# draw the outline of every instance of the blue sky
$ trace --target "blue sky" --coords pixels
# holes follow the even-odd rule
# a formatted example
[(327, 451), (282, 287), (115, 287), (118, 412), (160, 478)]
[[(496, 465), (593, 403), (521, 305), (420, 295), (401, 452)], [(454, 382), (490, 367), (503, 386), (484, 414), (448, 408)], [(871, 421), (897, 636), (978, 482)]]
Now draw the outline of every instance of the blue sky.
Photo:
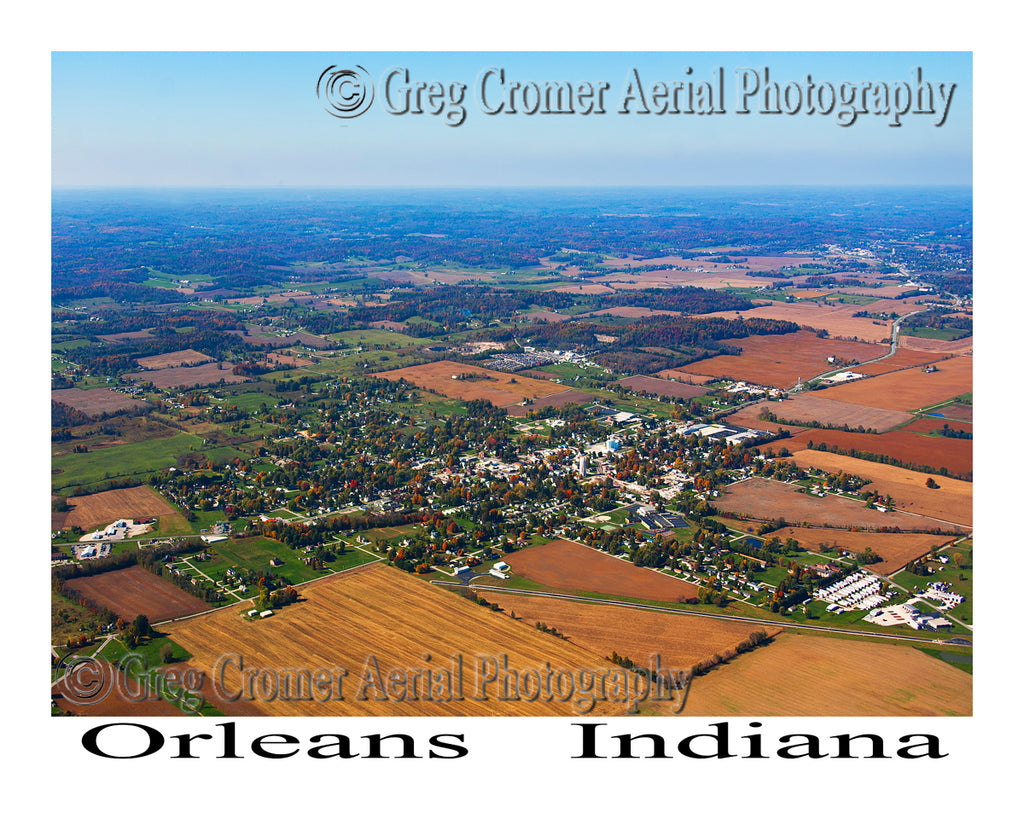
[[(52, 186), (357, 186), (839, 184), (971, 184), (972, 59), (970, 53), (658, 52), (453, 52), (145, 53), (55, 52), (52, 58)], [(835, 114), (737, 115), (737, 69), (769, 67), (772, 81), (805, 83), (809, 74), (815, 82), (911, 82), (918, 65), (927, 81), (957, 84), (945, 125), (936, 128), (934, 115), (906, 115), (902, 127), (889, 127), (887, 116), (863, 116), (849, 128), (838, 125)], [(478, 77), (487, 67), (505, 68), (507, 82), (609, 82), (604, 115), (535, 116), (483, 113), (479, 102)], [(634, 67), (648, 92), (654, 83), (687, 79), (686, 66), (693, 69), (690, 79), (706, 80), (723, 67), (726, 115), (619, 115), (621, 96)], [(447, 125), (443, 116), (386, 113), (381, 80), (392, 67), (408, 68), (412, 80), (465, 83), (465, 120), (458, 128)], [(345, 66), (363, 65), (377, 87), (373, 105), (359, 118), (342, 120), (327, 114), (316, 97), (316, 80), (328, 65)]]

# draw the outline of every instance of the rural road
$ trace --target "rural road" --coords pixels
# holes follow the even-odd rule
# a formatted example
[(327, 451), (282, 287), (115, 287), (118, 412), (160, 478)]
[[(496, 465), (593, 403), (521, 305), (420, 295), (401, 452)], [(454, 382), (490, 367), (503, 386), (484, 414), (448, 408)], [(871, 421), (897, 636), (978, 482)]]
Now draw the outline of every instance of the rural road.
[[(685, 611), (644, 604), (582, 597), (566, 594), (509, 589), (496, 586), (472, 586), (478, 589), (489, 589), (503, 593), (543, 597), (589, 603), (597, 603), (684, 616), (694, 616), (748, 623), (756, 625), (809, 630), (848, 635), (934, 644), (937, 640), (884, 633), (790, 623), (732, 615)], [(444, 581), (429, 581), (434, 584), (446, 586), (459, 586), (463, 585)]]

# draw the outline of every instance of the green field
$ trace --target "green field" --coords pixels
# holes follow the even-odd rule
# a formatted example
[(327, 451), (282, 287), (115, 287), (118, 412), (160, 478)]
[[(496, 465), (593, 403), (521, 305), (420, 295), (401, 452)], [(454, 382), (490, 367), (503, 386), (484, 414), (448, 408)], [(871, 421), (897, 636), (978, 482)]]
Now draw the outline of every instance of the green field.
[[(214, 556), (210, 561), (194, 564), (204, 573), (218, 580), (228, 568), (242, 568), (250, 570), (265, 569), (282, 577), (292, 584), (304, 582), (326, 574), (312, 568), (302, 562), (302, 552), (290, 549), (287, 545), (271, 539), (259, 536), (235, 540), (231, 539), (211, 544), (210, 549)], [(284, 565), (277, 567), (270, 567), (270, 560), (275, 557), (283, 561)]]
[(202, 449), (202, 440), (196, 436), (186, 433), (179, 433), (170, 437), (123, 444), (85, 453), (71, 453), (51, 458), (52, 486), (55, 491), (71, 487), (92, 485), (108, 479), (133, 475), (146, 475), (174, 465), (179, 456)]

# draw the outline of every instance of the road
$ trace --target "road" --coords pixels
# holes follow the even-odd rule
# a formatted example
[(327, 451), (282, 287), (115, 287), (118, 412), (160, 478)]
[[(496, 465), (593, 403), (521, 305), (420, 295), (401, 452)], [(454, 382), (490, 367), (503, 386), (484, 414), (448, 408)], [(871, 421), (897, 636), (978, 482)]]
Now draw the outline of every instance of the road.
[[(756, 625), (808, 630), (829, 633), (933, 644), (946, 641), (885, 633), (820, 626), (815, 626), (733, 615), (671, 609), (652, 605), (583, 597), (560, 593), (519, 590), (487, 585), (489, 586), (469, 586), (474, 589), (499, 591), (504, 593), (560, 599), (578, 602), (595, 603), (686, 616), (693, 616), (747, 623)], [(462, 586), (462, 584), (443, 581), (429, 581), (433, 584), (447, 586)]]

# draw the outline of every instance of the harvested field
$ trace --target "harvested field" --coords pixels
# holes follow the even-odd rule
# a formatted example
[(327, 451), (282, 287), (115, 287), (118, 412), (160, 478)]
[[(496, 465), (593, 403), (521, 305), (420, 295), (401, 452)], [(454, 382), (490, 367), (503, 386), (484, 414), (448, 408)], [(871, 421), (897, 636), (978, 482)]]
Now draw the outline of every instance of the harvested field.
[(912, 350), (941, 353), (947, 355), (970, 355), (973, 350), (973, 336), (953, 341), (946, 341), (939, 339), (932, 339), (909, 336), (901, 336), (899, 342), (900, 347)]
[(643, 317), (657, 315), (684, 315), (680, 311), (657, 309), (653, 309), (645, 307), (629, 306), (620, 306), (579, 314), (576, 318), (581, 318), (599, 316), (615, 316), (633, 318)]
[(665, 369), (654, 374), (658, 377), (669, 380), (674, 380), (683, 383), (698, 385), (702, 385), (715, 380), (713, 376), (699, 375), (676, 369)]
[(780, 423), (792, 422), (797, 425), (804, 423), (816, 421), (823, 425), (841, 426), (845, 425), (852, 428), (874, 429), (880, 432), (911, 421), (914, 417), (910, 413), (887, 409), (878, 409), (872, 406), (845, 402), (824, 397), (824, 393), (831, 393), (831, 389), (807, 393), (799, 393), (791, 399), (779, 403), (773, 402), (763, 405), (762, 410), (770, 411), (778, 417)]
[[(875, 324), (872, 319), (865, 317), (853, 317), (852, 313), (872, 309), (872, 305), (845, 304), (841, 305), (824, 305), (819, 302), (772, 302), (752, 310), (742, 312), (744, 317), (770, 318), (794, 322), (802, 326), (827, 330), (833, 339), (857, 339), (863, 342), (879, 343), (889, 341), (892, 336), (888, 321), (884, 326)], [(725, 311), (708, 315), (735, 318), (735, 311)]]
[(97, 606), (106, 607), (127, 621), (141, 613), (146, 615), (152, 623), (205, 611), (210, 606), (138, 565), (127, 568), (66, 581), (64, 585), (77, 591)]
[[(373, 374), (376, 377), (396, 381), (403, 378), (419, 387), (431, 389), (447, 397), (463, 400), (484, 399), (499, 407), (521, 402), (525, 398), (537, 399), (565, 391), (564, 386), (546, 381), (449, 361), (439, 361)], [(466, 374), (474, 376), (472, 380), (459, 380), (452, 377)]]
[(564, 292), (580, 294), (606, 294), (616, 292), (614, 288), (601, 284), (562, 284), (549, 288), (544, 289), (560, 292)]
[[(973, 469), (973, 441), (968, 439), (927, 437), (923, 434), (950, 422), (941, 419), (919, 419), (904, 427), (877, 435), (833, 430), (800, 430), (785, 442), (785, 446), (793, 453), (807, 448), (807, 442), (821, 443), (847, 450), (855, 450), (886, 455), (908, 465), (918, 465), (939, 469), (944, 467), (953, 476), (971, 476)], [(954, 421), (949, 426), (959, 429), (972, 427)]]
[[(853, 527), (876, 530), (882, 527), (898, 527), (904, 531), (918, 531), (941, 527), (940, 521), (899, 512), (884, 513), (859, 501), (834, 496), (818, 497), (799, 492), (797, 486), (763, 478), (752, 478), (732, 485), (713, 502), (716, 508), (741, 516), (762, 520), (773, 520), (781, 517), (788, 522), (830, 527)], [(864, 475), (857, 465), (869, 462), (852, 460), (852, 465), (828, 469), (833, 472), (844, 470), (849, 474)], [(809, 451), (796, 454), (794, 458), (802, 467), (799, 456), (825, 454)], [(919, 473), (909, 473), (919, 476), (922, 486), (925, 478)]]
[(112, 343), (117, 343), (134, 340), (147, 339), (152, 337), (152, 330), (147, 329), (143, 330), (122, 333), (106, 334), (97, 336), (97, 338), (105, 342)]
[(534, 310), (522, 315), (530, 320), (534, 322), (561, 322), (572, 318), (572, 316), (547, 310)]
[(969, 423), (973, 421), (973, 409), (972, 405), (957, 403), (939, 408), (935, 413), (930, 413), (928, 417), (934, 417), (938, 419), (940, 423), (943, 421), (959, 421)]
[(622, 379), (618, 383), (629, 389), (661, 396), (691, 398), (706, 394), (708, 390), (702, 387), (670, 381), (645, 375), (637, 375)]
[[(332, 576), (301, 587), (304, 600), (280, 610), (265, 621), (247, 621), (240, 616), (245, 603), (165, 627), (175, 641), (193, 655), (190, 664), (211, 673), (222, 656), (233, 652), (243, 654), (246, 668), (280, 669), (345, 669), (340, 698), (333, 694), (328, 701), (258, 697), (254, 703), (266, 714), (291, 716), (352, 715), (424, 716), (573, 715), (572, 703), (517, 700), (499, 701), (493, 684), (479, 694), (476, 656), (497, 657), (507, 654), (509, 670), (543, 669), (545, 663), (568, 670), (615, 668), (600, 656), (392, 568), (375, 565), (355, 572)], [(356, 698), (374, 659), (384, 681), (391, 670), (431, 668), (435, 675), (450, 669), (455, 657), (463, 657), (464, 700), (415, 699), (411, 686), (404, 697), (394, 694), (387, 700), (379, 688), (368, 687), (363, 701)], [(226, 689), (239, 691), (240, 676), (232, 665), (225, 668)], [(622, 713), (622, 704), (597, 704), (593, 715)]]
[(919, 716), (968, 715), (972, 713), (972, 675), (909, 646), (783, 633), (769, 646), (741, 656), (693, 681), (683, 714), (693, 716)]
[(397, 322), (389, 320), (382, 320), (378, 321), (369, 322), (369, 326), (379, 329), (389, 330), (397, 332), (400, 332), (405, 329), (406, 325), (401, 322)]
[(899, 347), (895, 355), (873, 363), (857, 365), (854, 371), (867, 375), (877, 375), (913, 367), (920, 367), (926, 364), (938, 361), (944, 356), (937, 352), (917, 351)]
[(308, 358), (302, 358), (294, 356), (272, 352), (267, 354), (267, 360), (272, 364), (277, 366), (294, 367), (298, 368), (310, 366), (313, 362)]
[(155, 370), (186, 365), (193, 365), (213, 361), (212, 357), (190, 349), (180, 351), (135, 359), (138, 365), (149, 370)]
[(227, 383), (239, 383), (249, 380), (248, 377), (234, 374), (231, 367), (221, 362), (211, 362), (206, 364), (193, 367), (177, 367), (145, 372), (128, 376), (134, 380), (152, 383), (155, 388), (180, 387), (188, 387), (196, 385), (205, 385), (218, 383), (222, 379)]
[(850, 532), (845, 530), (818, 528), (785, 527), (771, 534), (784, 540), (791, 537), (804, 548), (817, 553), (823, 545), (834, 546), (859, 554), (870, 547), (874, 553), (882, 557), (883, 561), (863, 567), (876, 574), (889, 576), (900, 570), (910, 562), (928, 553), (933, 545), (941, 546), (952, 541), (955, 537), (922, 533), (890, 533)]
[(928, 373), (919, 368), (909, 369), (830, 387), (820, 392), (822, 396), (839, 401), (884, 409), (911, 411), (936, 404), (962, 394), (971, 392), (973, 388), (973, 359), (969, 356), (960, 356), (939, 362), (935, 365), (939, 371)]
[(91, 417), (98, 417), (104, 414), (150, 406), (146, 401), (131, 398), (121, 393), (105, 388), (88, 389), (72, 388), (51, 391), (51, 400), (78, 410)]
[(570, 403), (585, 405), (593, 402), (597, 398), (593, 394), (574, 389), (565, 391), (541, 398), (536, 399), (532, 405), (527, 406), (515, 405), (507, 407), (508, 414), (515, 417), (525, 417), (529, 411), (546, 407), (553, 407), (560, 408)]
[[(183, 716), (183, 712), (170, 703), (158, 698), (146, 698), (136, 701), (134, 692), (138, 691), (138, 683), (128, 683), (120, 670), (104, 660), (97, 660), (98, 668), (86, 667), (89, 677), (83, 676), (74, 690), (69, 691), (66, 681), (62, 680), (51, 685), (51, 695), (59, 708), (77, 715), (93, 717), (127, 716), (140, 717)], [(83, 684), (88, 686), (94, 679), (100, 684), (89, 701), (82, 702)]]
[(506, 559), (513, 571), (533, 581), (555, 589), (578, 592), (594, 592), (630, 598), (668, 602), (685, 602), (696, 601), (698, 589), (692, 584), (646, 569), (637, 567), (628, 562), (572, 541), (559, 540), (513, 553)]
[[(753, 625), (711, 618), (626, 609), (622, 607), (488, 591), (485, 598), (515, 613), (516, 617), (531, 625), (540, 622), (556, 628), (573, 643), (608, 658), (613, 651), (641, 665), (646, 665), (652, 655), (659, 655), (663, 667), (675, 670), (685, 669), (720, 652), (732, 649), (759, 627)], [(779, 633), (781, 628), (766, 627), (770, 636)]]
[(685, 372), (744, 381), (785, 389), (795, 386), (799, 378), (806, 380), (836, 368), (826, 360), (832, 355), (844, 360), (866, 361), (885, 354), (887, 348), (868, 343), (818, 338), (815, 333), (801, 329), (796, 334), (753, 336), (743, 339), (730, 340), (728, 344), (740, 347), (743, 351), (740, 356), (722, 355), (699, 361), (681, 368)]
[[(928, 528), (927, 524), (937, 525), (934, 521), (947, 521), (960, 526), (971, 526), (973, 519), (973, 484), (938, 475), (932, 476), (896, 467), (814, 450), (804, 450), (793, 455), (791, 459), (801, 467), (812, 466), (832, 472), (842, 471), (860, 476), (872, 482), (864, 488), (892, 497), (897, 508), (926, 517), (917, 519), (920, 523), (913, 527), (894, 522), (899, 512), (885, 514), (886, 525), (897, 526), (905, 530)], [(930, 476), (940, 485), (938, 489), (926, 488), (925, 483)]]
[(179, 514), (155, 490), (147, 486), (139, 486), (130, 488), (118, 489), (87, 495), (68, 498), (68, 504), (72, 507), (70, 511), (64, 514), (63, 520), (57, 528), (64, 528), (77, 525), (87, 532), (120, 519), (137, 519), (156, 518)]

